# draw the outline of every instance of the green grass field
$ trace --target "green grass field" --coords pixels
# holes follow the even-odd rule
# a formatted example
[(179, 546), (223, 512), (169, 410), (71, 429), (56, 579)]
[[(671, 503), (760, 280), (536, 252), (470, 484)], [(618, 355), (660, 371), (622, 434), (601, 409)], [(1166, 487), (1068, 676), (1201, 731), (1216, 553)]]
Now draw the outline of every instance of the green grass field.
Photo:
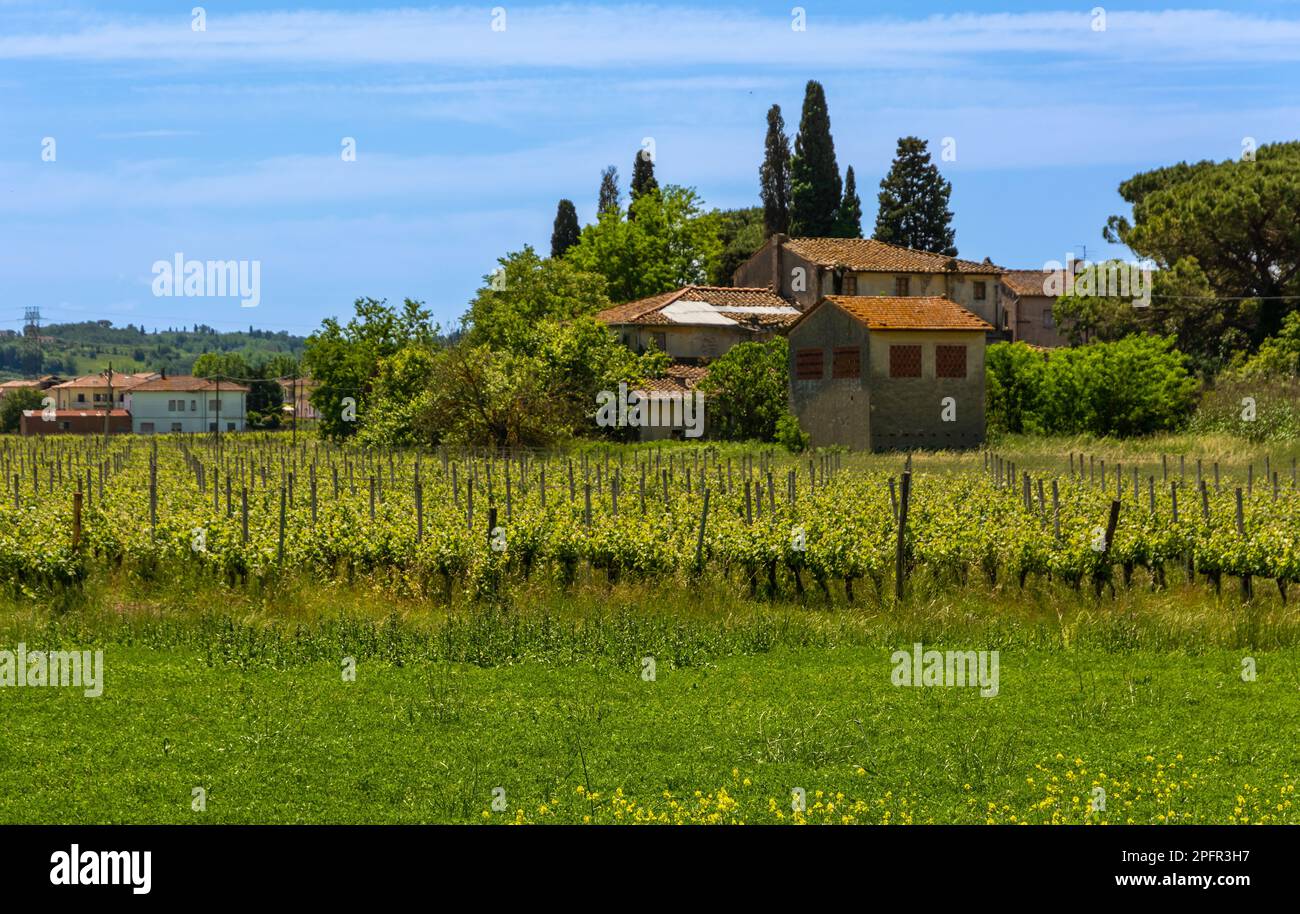
[[(1300, 705), (1300, 659), (1295, 612), (1266, 596), (1251, 606), (1178, 585), (1160, 593), (1138, 587), (1102, 601), (1045, 585), (1022, 592), (926, 594), (922, 584), (907, 606), (755, 603), (718, 590), (663, 592), (586, 582), (566, 594), (539, 585), (505, 609), (395, 603), (363, 587), (323, 588), (304, 582), (254, 596), (181, 581), (150, 590), (117, 580), (91, 586), (80, 605), (54, 615), (41, 600), (10, 597), (0, 611), (0, 647), (103, 649), (107, 683), (100, 699), (70, 688), (0, 688), (0, 821), (7, 822), (843, 822), (1297, 822), (1293, 793), (1300, 748), (1292, 736)], [(1000, 651), (1000, 694), (985, 699), (970, 687), (899, 688), (891, 684), (891, 653), (920, 640), (927, 648)], [(356, 681), (343, 681), (344, 656), (356, 659)], [(1096, 786), (1105, 789), (1105, 810), (1089, 811)], [(1255, 681), (1241, 677), (1245, 656), (1256, 661)], [(796, 787), (807, 795), (804, 812), (791, 810)], [(642, 678), (646, 656), (655, 657), (655, 680)], [(194, 810), (194, 788), (206, 791), (206, 810)]]

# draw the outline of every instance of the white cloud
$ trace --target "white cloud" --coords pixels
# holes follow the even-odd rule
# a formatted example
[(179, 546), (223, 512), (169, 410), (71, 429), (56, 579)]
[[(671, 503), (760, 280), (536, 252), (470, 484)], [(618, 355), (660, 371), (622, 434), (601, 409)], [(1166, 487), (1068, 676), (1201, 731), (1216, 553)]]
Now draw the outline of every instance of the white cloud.
[(90, 61), (170, 61), (176, 64), (229, 63), (342, 66), (420, 63), (465, 68), (641, 68), (650, 80), (672, 78), (674, 65), (744, 65), (805, 70), (813, 60), (819, 68), (888, 69), (935, 69), (994, 54), (1041, 54), (1055, 57), (1115, 61), (1259, 62), (1300, 60), (1300, 21), (1220, 11), (1109, 12), (1105, 32), (1093, 32), (1087, 11), (933, 16), (922, 19), (821, 17), (811, 9), (807, 33), (792, 32), (788, 16), (757, 16), (738, 10), (643, 6), (555, 6), (509, 9), (506, 31), (492, 31), (489, 7), (344, 13), (319, 11), (225, 15), (210, 9), (205, 32), (191, 32), (189, 17), (101, 19), (77, 30), (11, 33), (0, 39), (0, 59), (76, 59)]

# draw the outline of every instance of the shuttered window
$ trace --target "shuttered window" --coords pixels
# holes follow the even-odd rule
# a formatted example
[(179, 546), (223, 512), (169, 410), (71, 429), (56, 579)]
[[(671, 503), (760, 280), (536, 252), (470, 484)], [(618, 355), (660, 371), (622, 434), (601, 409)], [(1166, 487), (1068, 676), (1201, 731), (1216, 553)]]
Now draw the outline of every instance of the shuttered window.
[(860, 377), (860, 349), (856, 347), (843, 347), (834, 349), (832, 364), (832, 377), (836, 379), (856, 379)]
[(965, 378), (967, 373), (967, 362), (966, 347), (961, 345), (938, 345), (936, 349), (936, 375), (940, 378)]
[(821, 380), (824, 375), (824, 360), (823, 349), (800, 349), (796, 351), (795, 364), (795, 374), (797, 380)]
[(890, 345), (890, 378), (921, 377), (921, 345)]

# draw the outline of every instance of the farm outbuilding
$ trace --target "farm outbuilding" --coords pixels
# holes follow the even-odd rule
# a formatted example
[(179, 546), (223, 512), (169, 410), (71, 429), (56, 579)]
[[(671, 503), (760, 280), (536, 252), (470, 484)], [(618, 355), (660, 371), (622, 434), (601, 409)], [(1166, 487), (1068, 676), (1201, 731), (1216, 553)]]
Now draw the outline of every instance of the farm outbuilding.
[(97, 435), (131, 433), (131, 414), (124, 409), (113, 409), (107, 413), (103, 410), (55, 409), (46, 410), (23, 410), (20, 420), (20, 433), (25, 436), (64, 434)]
[(991, 325), (948, 299), (940, 297), (826, 296), (798, 319), (789, 331), (790, 406), (814, 446), (841, 445), (860, 450), (971, 448), (984, 443), (985, 341)]

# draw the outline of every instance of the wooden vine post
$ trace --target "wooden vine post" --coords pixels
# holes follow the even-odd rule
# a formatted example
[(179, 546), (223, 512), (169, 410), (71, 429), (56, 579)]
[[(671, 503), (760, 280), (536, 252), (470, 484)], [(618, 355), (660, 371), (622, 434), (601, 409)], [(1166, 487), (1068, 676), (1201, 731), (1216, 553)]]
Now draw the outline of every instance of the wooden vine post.
[(905, 555), (905, 541), (911, 486), (911, 471), (905, 471), (901, 478), (900, 495), (898, 509), (898, 529), (896, 551), (895, 597), (897, 601), (902, 601), (904, 597), (906, 568)]

